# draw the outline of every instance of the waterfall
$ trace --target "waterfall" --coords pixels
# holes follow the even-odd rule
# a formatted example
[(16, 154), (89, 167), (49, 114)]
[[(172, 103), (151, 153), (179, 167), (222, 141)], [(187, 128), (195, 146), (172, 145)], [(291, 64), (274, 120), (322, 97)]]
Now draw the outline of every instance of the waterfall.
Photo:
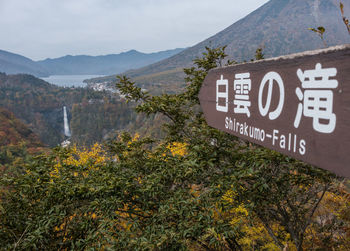
[(64, 119), (64, 135), (67, 137), (71, 137), (71, 133), (69, 127), (67, 113), (66, 106), (63, 107)]

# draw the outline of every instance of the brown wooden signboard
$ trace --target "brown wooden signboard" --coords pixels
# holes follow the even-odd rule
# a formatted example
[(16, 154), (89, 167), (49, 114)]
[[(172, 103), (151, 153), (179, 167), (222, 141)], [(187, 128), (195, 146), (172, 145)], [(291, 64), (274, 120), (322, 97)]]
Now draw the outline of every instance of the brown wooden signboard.
[(306, 52), (297, 54), (221, 68), (217, 68), (210, 71), (204, 82), (199, 95), (200, 102), (207, 122), (210, 126), (263, 146), (304, 161), (324, 169), (332, 171), (339, 175), (350, 177), (350, 45), (343, 45), (322, 50)]

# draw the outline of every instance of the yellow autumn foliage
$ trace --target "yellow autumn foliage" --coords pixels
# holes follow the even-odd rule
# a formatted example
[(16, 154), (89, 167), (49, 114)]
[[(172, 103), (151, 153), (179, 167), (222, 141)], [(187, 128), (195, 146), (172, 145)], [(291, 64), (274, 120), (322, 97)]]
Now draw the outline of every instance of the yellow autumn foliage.
[(81, 150), (74, 146), (70, 148), (69, 153), (67, 157), (62, 159), (59, 159), (55, 165), (53, 170), (49, 175), (54, 178), (59, 176), (60, 169), (64, 166), (84, 167), (85, 171), (79, 172), (76, 171), (72, 174), (76, 177), (80, 175), (87, 176), (89, 171), (96, 170), (100, 164), (105, 163), (107, 159), (106, 153), (102, 148), (100, 144), (96, 143), (90, 148), (84, 148)]
[[(338, 247), (334, 250), (348, 250), (350, 246), (350, 192), (343, 183), (340, 183), (335, 190), (326, 192), (323, 199), (320, 204), (314, 216), (316, 223), (311, 224), (306, 231), (305, 244), (306, 248), (312, 248), (316, 244), (320, 246), (324, 246), (323, 239), (327, 237), (327, 244), (330, 246), (334, 246)], [(323, 227), (328, 227), (334, 223), (335, 221), (340, 227), (326, 235), (321, 231), (319, 229)], [(322, 247), (325, 249), (326, 247)]]
[[(258, 247), (257, 243), (263, 243), (265, 244), (259, 247), (263, 250), (269, 250), (276, 251), (281, 249), (276, 245), (275, 245), (272, 239), (263, 225), (260, 220), (256, 218), (251, 215), (249, 215), (249, 211), (245, 208), (243, 204), (241, 204), (227, 211), (224, 211), (218, 207), (216, 214), (215, 213), (216, 217), (223, 217), (227, 218), (234, 229), (238, 227), (242, 234), (243, 232), (243, 237), (238, 241), (241, 246), (245, 248), (245, 250), (254, 250)], [(234, 191), (228, 190), (221, 199), (228, 204), (233, 204), (235, 199), (237, 195)], [(279, 232), (282, 230), (281, 227), (276, 224), (272, 224), (271, 227), (274, 232)], [(283, 244), (286, 246), (292, 246), (292, 243), (290, 241), (289, 235), (286, 235), (285, 241)]]
[(187, 145), (186, 143), (176, 142), (171, 143), (173, 144), (168, 144), (167, 148), (170, 150), (173, 156), (185, 156), (187, 153)]
[(91, 149), (87, 149), (85, 148), (82, 150), (77, 149), (75, 145), (72, 149), (71, 154), (68, 158), (63, 160), (63, 163), (67, 165), (72, 165), (77, 167), (80, 166), (86, 166), (91, 169), (97, 168), (96, 167), (96, 165), (104, 163), (106, 160), (105, 152), (102, 148), (100, 144), (97, 143), (93, 145)]
[[(75, 146), (69, 149), (68, 155), (63, 158), (59, 158), (54, 166), (53, 171), (50, 172), (50, 176), (52, 177), (51, 182), (54, 182), (54, 178), (59, 178), (60, 172), (64, 166), (73, 166), (78, 168), (72, 173), (74, 177), (80, 176), (84, 177), (88, 176), (90, 171), (98, 170), (98, 166), (106, 162), (107, 158), (106, 156), (106, 152), (102, 149), (101, 145), (96, 143), (91, 148), (87, 148), (79, 149)], [(90, 212), (82, 215), (73, 214), (70, 216), (66, 217), (62, 223), (54, 228), (54, 230), (59, 236), (63, 236), (63, 243), (70, 239), (68, 230), (70, 225), (75, 218), (80, 217), (87, 217), (95, 221), (98, 217), (95, 212)]]

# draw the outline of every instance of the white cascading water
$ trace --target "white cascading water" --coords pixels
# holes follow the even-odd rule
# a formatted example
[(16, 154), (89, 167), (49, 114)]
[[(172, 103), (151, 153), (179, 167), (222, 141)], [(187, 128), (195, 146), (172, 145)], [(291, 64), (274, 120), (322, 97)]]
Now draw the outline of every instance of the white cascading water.
[(67, 113), (66, 106), (63, 107), (64, 117), (64, 135), (67, 137), (71, 137), (71, 133), (69, 127)]

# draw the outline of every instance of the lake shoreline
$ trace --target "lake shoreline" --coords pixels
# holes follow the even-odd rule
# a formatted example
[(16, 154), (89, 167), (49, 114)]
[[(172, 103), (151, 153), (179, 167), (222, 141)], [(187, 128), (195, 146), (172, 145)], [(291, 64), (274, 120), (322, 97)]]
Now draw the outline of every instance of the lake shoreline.
[(56, 85), (62, 87), (87, 87), (87, 84), (84, 80), (93, 78), (102, 77), (105, 75), (52, 75), (48, 77), (43, 77), (39, 78), (51, 84)]

